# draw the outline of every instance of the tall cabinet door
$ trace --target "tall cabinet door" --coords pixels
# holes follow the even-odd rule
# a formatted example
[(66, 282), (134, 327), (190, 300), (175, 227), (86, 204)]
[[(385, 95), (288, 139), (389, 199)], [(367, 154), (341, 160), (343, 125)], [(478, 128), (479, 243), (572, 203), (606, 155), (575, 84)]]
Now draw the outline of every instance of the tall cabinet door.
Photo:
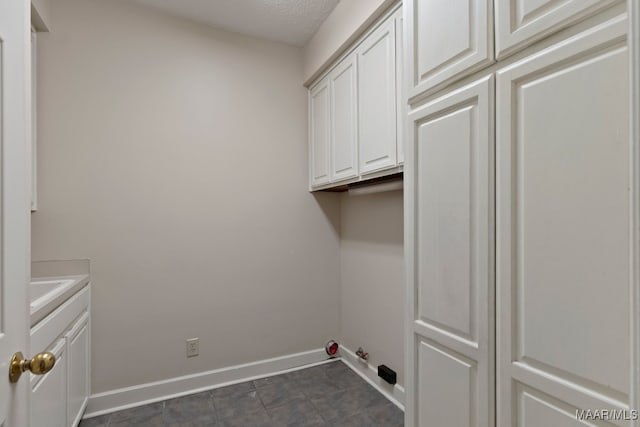
[(354, 177), (358, 175), (357, 154), (357, 90), (355, 54), (344, 59), (332, 72), (330, 76), (331, 100), (331, 178), (332, 182)]
[(453, 78), (467, 75), (492, 62), (493, 58), (493, 0), (407, 0), (403, 2), (407, 34), (407, 44), (406, 53), (410, 79), (408, 97), (410, 98), (433, 90)]
[(493, 186), (493, 76), (488, 76), (417, 109), (410, 114), (411, 129), (405, 165), (406, 232), (408, 336), (407, 361), (411, 374), (407, 376), (406, 427), (442, 426), (469, 427), (489, 427), (494, 425), (494, 327)]
[[(498, 427), (590, 426), (601, 423), (576, 418), (577, 411), (591, 409), (628, 409), (632, 374), (630, 355), (630, 258), (631, 242), (630, 213), (630, 152), (628, 136), (628, 51), (625, 38), (626, 20), (623, 15), (497, 72), (497, 182), (498, 388)], [(611, 420), (601, 425), (630, 425), (629, 421)]]
[(329, 183), (330, 179), (330, 130), (329, 126), (330, 114), (330, 107), (328, 77), (321, 81), (310, 91), (309, 106), (309, 120), (310, 144), (309, 148), (310, 164), (310, 183), (312, 187), (324, 184)]
[(359, 147), (359, 166), (362, 174), (396, 166), (396, 101), (395, 21), (391, 19), (384, 23), (365, 40), (357, 49), (358, 67), (358, 87), (359, 101), (358, 105)]

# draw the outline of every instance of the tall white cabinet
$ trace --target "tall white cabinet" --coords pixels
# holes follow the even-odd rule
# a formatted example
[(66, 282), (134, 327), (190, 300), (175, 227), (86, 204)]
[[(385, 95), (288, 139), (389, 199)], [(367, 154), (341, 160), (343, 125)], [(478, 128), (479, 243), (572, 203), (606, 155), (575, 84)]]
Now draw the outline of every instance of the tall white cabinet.
[(410, 231), (405, 237), (407, 246), (412, 251), (406, 251), (407, 262), (414, 266), (410, 275), (410, 303), (408, 307), (409, 359), (407, 365), (412, 373), (407, 380), (408, 398), (406, 402), (408, 426), (446, 426), (489, 425), (493, 422), (494, 368), (494, 316), (488, 307), (493, 307), (494, 296), (493, 263), (493, 221), (494, 217), (493, 180), (493, 76), (488, 76), (416, 109), (409, 115), (415, 142), (408, 145), (407, 158), (412, 162), (405, 173), (412, 173), (405, 194), (412, 213), (407, 226)]
[[(640, 207), (631, 202), (635, 182), (629, 133), (630, 103), (627, 15), (622, 1), (495, 1), (495, 9), (490, 2), (415, 0), (405, 10), (405, 39), (408, 115), (405, 173), (405, 255), (407, 262), (407, 337), (406, 426), (508, 427), (587, 426), (598, 425), (637, 426), (630, 400), (640, 392), (638, 373), (632, 369), (632, 360), (638, 360), (638, 343), (633, 341), (631, 315), (640, 308), (630, 297), (635, 292), (632, 267), (639, 255), (634, 249), (632, 225)], [(576, 417), (581, 410), (617, 410), (618, 419), (596, 420)], [(443, 28), (437, 43), (427, 39), (454, 14), (465, 17), (461, 29)], [(496, 34), (496, 46), (485, 45), (484, 35)]]
[(497, 310), (500, 343), (498, 362), (502, 426), (567, 425), (575, 421), (575, 409), (628, 409), (631, 390), (629, 312), (630, 278), (630, 170), (627, 57), (626, 20), (621, 16), (499, 71), (497, 75), (498, 219), (497, 286), (500, 298)]

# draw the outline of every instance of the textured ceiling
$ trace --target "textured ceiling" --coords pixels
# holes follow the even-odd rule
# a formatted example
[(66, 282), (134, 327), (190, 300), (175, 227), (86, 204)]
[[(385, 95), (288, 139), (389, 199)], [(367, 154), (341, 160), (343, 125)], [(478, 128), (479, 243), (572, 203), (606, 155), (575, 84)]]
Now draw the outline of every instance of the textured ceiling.
[(139, 3), (158, 8), (175, 15), (194, 20), (218, 28), (302, 47), (311, 37), (340, 0), (134, 0)]

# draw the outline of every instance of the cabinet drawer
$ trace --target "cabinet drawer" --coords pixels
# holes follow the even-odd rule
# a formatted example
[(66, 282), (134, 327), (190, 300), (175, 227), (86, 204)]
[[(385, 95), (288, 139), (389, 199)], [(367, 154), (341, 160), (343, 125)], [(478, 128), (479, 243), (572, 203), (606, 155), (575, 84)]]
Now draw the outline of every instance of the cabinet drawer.
[(43, 349), (49, 348), (50, 344), (67, 330), (74, 320), (78, 318), (82, 313), (88, 309), (90, 302), (90, 287), (86, 286), (44, 319), (35, 325), (31, 330), (31, 348), (33, 352), (43, 351)]

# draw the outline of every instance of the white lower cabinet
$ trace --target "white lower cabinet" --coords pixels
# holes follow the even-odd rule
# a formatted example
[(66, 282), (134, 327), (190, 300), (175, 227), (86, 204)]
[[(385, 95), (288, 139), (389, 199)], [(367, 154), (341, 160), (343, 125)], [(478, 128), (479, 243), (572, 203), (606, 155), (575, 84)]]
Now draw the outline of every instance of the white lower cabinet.
[(67, 376), (67, 349), (65, 339), (63, 338), (57, 341), (49, 351), (56, 357), (56, 362), (54, 367), (50, 372), (43, 376), (30, 375), (31, 379), (32, 394), (31, 399), (31, 426), (36, 427), (67, 426), (67, 409), (64, 400), (66, 394)]
[(89, 314), (87, 311), (75, 324), (65, 337), (67, 348), (67, 355), (68, 365), (73, 368), (68, 370), (68, 374), (67, 412), (70, 425), (77, 425), (81, 419), (83, 411), (86, 406), (90, 392), (89, 387), (89, 356), (90, 352), (89, 343)]
[(31, 375), (31, 427), (48, 427), (77, 426), (82, 418), (90, 392), (90, 313), (89, 308), (90, 290), (88, 285), (31, 328), (31, 348), (42, 348), (53, 353), (56, 358), (55, 366), (50, 372), (42, 376)]

